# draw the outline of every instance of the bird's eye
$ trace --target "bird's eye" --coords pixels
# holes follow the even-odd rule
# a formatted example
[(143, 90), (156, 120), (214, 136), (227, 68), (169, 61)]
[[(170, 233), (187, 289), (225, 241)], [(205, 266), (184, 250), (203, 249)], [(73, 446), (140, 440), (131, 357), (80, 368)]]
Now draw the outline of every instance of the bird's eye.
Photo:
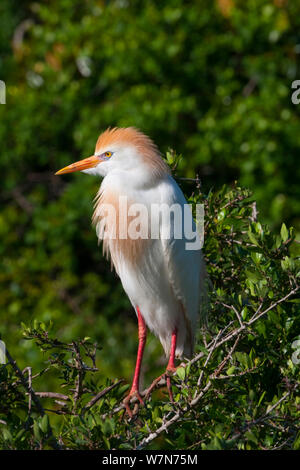
[(105, 155), (108, 159), (109, 158), (112, 156), (112, 152), (108, 151), (106, 153), (105, 151)]

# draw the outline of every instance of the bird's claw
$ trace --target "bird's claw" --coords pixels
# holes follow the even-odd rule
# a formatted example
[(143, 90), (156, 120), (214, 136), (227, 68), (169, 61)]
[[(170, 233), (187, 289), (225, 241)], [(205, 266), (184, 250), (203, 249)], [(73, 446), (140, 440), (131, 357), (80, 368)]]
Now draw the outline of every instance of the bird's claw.
[[(144, 402), (138, 390), (134, 389), (135, 390), (131, 390), (129, 394), (127, 395), (123, 401), (123, 403), (127, 414), (131, 419), (138, 412), (139, 404), (143, 406), (144, 406)], [(133, 412), (130, 408), (130, 403), (132, 399), (134, 399), (135, 397), (138, 401), (134, 404)]]
[(156, 387), (161, 380), (165, 379), (168, 391), (169, 397), (171, 402), (174, 402), (174, 400), (171, 385), (171, 377), (176, 371), (176, 367), (172, 367), (168, 366), (165, 372), (154, 380), (151, 385), (148, 389), (144, 399), (148, 399), (152, 392)]

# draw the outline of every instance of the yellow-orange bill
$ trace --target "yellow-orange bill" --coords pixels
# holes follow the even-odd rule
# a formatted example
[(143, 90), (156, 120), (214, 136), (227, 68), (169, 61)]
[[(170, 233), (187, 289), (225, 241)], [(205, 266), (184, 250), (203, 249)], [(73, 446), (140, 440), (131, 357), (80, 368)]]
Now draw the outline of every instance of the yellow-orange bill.
[(99, 157), (98, 157), (94, 155), (92, 156), (74, 163), (61, 169), (54, 174), (57, 175), (74, 172), (77, 171), (81, 171), (90, 168), (94, 167), (98, 164), (100, 163)]

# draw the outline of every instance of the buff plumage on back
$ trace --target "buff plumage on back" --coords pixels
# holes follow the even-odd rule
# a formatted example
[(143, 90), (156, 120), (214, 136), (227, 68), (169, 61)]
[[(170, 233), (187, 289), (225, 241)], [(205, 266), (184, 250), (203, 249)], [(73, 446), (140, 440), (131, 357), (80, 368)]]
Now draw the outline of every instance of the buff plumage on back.
[(163, 160), (157, 147), (153, 141), (146, 135), (134, 127), (130, 127), (126, 128), (109, 128), (100, 135), (96, 144), (96, 153), (97, 153), (104, 149), (108, 149), (111, 144), (131, 145), (137, 149), (141, 156), (143, 161), (148, 167), (153, 176), (160, 178), (170, 173), (170, 169)]

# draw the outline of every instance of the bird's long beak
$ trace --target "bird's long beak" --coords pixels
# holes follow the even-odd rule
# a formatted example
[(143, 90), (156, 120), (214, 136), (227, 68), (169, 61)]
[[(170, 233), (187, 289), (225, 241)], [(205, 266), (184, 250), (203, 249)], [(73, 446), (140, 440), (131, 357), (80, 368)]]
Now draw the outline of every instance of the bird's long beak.
[(94, 155), (87, 158), (74, 163), (61, 169), (54, 174), (57, 175), (79, 171), (94, 167), (99, 164), (101, 160), (96, 156)]

